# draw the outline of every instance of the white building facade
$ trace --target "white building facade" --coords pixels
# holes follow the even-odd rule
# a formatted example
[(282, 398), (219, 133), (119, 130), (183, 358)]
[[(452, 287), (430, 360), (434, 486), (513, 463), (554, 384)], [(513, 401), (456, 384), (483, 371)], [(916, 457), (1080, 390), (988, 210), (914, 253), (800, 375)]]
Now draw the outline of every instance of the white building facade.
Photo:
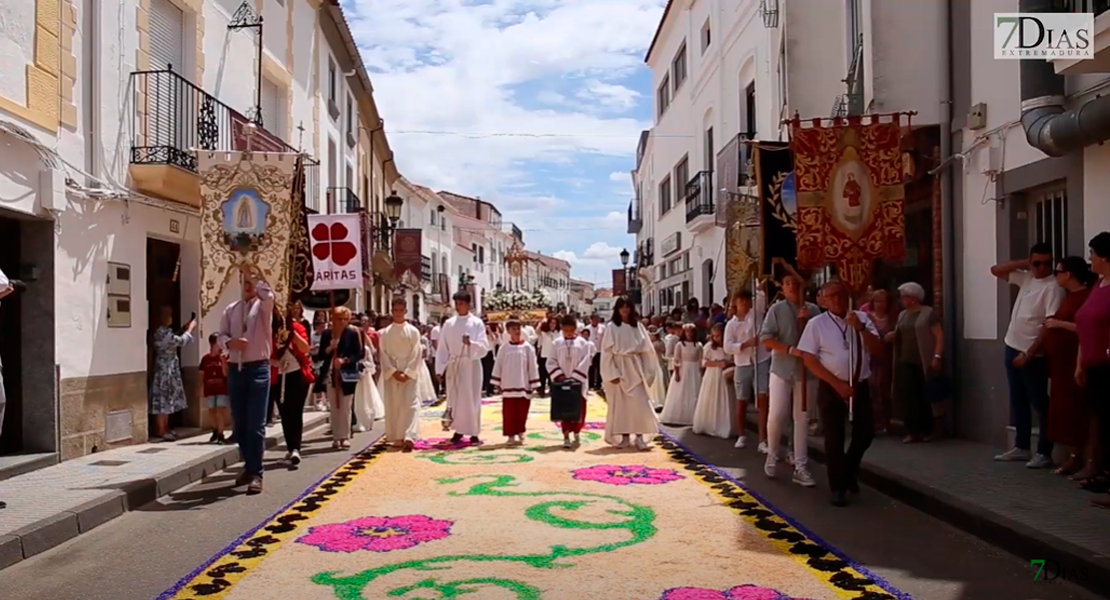
[(442, 317), (448, 313), (451, 294), (452, 250), (455, 244), (455, 222), (458, 212), (450, 203), (446, 202), (430, 189), (401, 178), (396, 185), (396, 193), (405, 200), (398, 228), (421, 229), (421, 249), (423, 260), (422, 275), (418, 286), (408, 285), (406, 291), (410, 317), (425, 322)]
[[(146, 441), (148, 428), (149, 335), (160, 307), (170, 306), (179, 325), (198, 309), (200, 278), (199, 186), (193, 149), (236, 150), (245, 144), (239, 133), (248, 121), (262, 122), (261, 142), (269, 149), (302, 152), (319, 165), (310, 169), (306, 201), (313, 210), (372, 210), (385, 196), (396, 173), (372, 97), (370, 84), (337, 1), (127, 0), (108, 4), (94, 0), (1, 0), (0, 12), (13, 35), (0, 42), (6, 58), (0, 71), (0, 269), (27, 282), (27, 291), (0, 306), (0, 345), (9, 405), (0, 451), (49, 453), (67, 459), (111, 446)], [(176, 425), (201, 425), (197, 365), (207, 343), (195, 342), (181, 351), (189, 408), (170, 421)], [(261, 54), (256, 28), (232, 29), (238, 13), (240, 24), (264, 17)], [(216, 331), (219, 315), (211, 314), (201, 322), (200, 336)], [(356, 294), (358, 307), (368, 304), (370, 294)], [(230, 288), (221, 303), (238, 295)]]

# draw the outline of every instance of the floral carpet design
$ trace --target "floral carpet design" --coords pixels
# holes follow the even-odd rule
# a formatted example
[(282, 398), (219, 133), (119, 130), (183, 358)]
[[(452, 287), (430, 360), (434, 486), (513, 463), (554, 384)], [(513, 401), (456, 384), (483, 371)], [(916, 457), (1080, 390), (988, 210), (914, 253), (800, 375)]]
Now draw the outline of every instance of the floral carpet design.
[[(576, 600), (589, 595), (612, 600), (907, 600), (911, 599), (833, 549), (723, 473), (694, 456), (673, 439), (661, 435), (649, 453), (610, 448), (595, 431), (582, 431), (580, 448), (562, 449), (562, 434), (541, 417), (533, 416), (522, 445), (505, 445), (499, 432), (499, 404), (484, 405), (482, 445), (447, 444), (437, 418), (423, 421), (424, 441), (416, 453), (396, 452), (379, 443), (364, 450), (258, 528), (247, 533), (165, 593), (157, 600), (380, 600)], [(604, 424), (605, 402), (591, 397), (588, 421)], [(547, 408), (546, 400), (535, 400), (532, 406), (537, 413)], [(438, 415), (442, 410), (430, 407), (425, 414)]]

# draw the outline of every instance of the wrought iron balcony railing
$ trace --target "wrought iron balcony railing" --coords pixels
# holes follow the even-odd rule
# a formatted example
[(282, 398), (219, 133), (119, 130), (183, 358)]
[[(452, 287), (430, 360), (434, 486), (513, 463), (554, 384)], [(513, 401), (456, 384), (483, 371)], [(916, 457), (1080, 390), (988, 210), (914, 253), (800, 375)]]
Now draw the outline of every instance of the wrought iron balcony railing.
[(715, 215), (715, 207), (712, 181), (714, 172), (707, 170), (697, 173), (686, 185), (686, 222), (690, 223), (700, 216), (707, 215)]
[(348, 214), (361, 212), (362, 208), (360, 200), (356, 194), (348, 188), (344, 187), (331, 187), (327, 189), (327, 200), (329, 213), (334, 214)]
[(846, 87), (846, 93), (836, 98), (833, 111), (832, 117), (841, 117), (859, 115), (863, 114), (864, 109), (863, 46), (863, 35), (861, 34), (853, 47), (853, 53), (847, 76), (842, 81)]
[(433, 278), (431, 258), (428, 256), (422, 256), (421, 263), (421, 279), (425, 282), (431, 282)]
[(1063, 3), (1062, 10), (1067, 12), (1082, 13), (1093, 13), (1096, 17), (1101, 14), (1110, 11), (1110, 0), (1057, 0)]
[[(260, 126), (252, 137), (244, 134), (252, 120), (218, 100), (177, 73), (171, 67), (164, 70), (132, 72), (131, 85), (134, 96), (134, 117), (131, 135), (131, 163), (138, 165), (171, 165), (193, 172), (197, 170), (196, 150), (247, 150), (250, 137), (250, 149), (261, 152), (298, 152), (276, 136)], [(319, 210), (319, 162), (308, 157), (306, 161), (305, 204), (315, 210)]]

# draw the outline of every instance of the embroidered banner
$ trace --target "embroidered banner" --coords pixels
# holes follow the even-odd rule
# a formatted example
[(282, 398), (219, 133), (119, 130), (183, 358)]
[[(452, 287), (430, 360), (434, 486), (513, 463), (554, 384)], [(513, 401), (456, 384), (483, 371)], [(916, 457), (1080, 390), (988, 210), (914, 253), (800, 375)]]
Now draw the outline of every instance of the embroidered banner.
[(313, 291), (322, 291), (360, 289), (364, 287), (361, 257), (363, 253), (359, 213), (348, 214), (312, 215), (308, 217), (314, 276), (312, 287)]
[(794, 157), (787, 142), (760, 142), (753, 149), (753, 158), (755, 166), (755, 186), (760, 199), (760, 210), (761, 228), (759, 246), (761, 250), (761, 269), (764, 276), (776, 277), (781, 274), (775, 272), (774, 263), (779, 259), (793, 266), (797, 266), (797, 243), (795, 235), (798, 209), (794, 169)]
[(742, 170), (745, 166), (742, 160), (742, 151), (745, 147), (740, 135), (737, 135), (716, 155), (716, 168), (718, 188), (713, 191), (716, 198), (715, 225), (719, 227), (727, 227), (735, 210), (735, 205), (739, 196)]
[(256, 265), (275, 293), (275, 305), (283, 312), (290, 293), (289, 269), (291, 234), (297, 214), (293, 209), (293, 180), (298, 155), (288, 153), (200, 152), (198, 158), (201, 200), (201, 315), (206, 315), (216, 306), (226, 286), (236, 274), (238, 265), (249, 263)]
[(417, 281), (421, 281), (422, 273), (422, 229), (396, 229), (393, 236), (393, 257), (394, 279), (401, 280), (405, 273), (410, 273)]
[(306, 295), (310, 294), (313, 276), (313, 267), (311, 249), (308, 233), (308, 211), (304, 201), (306, 178), (305, 164), (303, 157), (297, 160), (293, 182), (292, 208), (293, 216), (290, 231), (290, 273), (289, 284), (291, 301), (302, 300)]
[(627, 273), (625, 269), (612, 269), (612, 276), (613, 292), (614, 296), (623, 296), (627, 294)]
[(901, 261), (905, 255), (903, 167), (901, 153), (901, 114), (832, 119), (832, 126), (825, 126), (822, 120), (804, 121), (795, 119), (791, 126), (798, 199), (797, 242), (798, 266), (803, 269), (818, 269), (830, 264), (836, 265), (839, 277), (853, 293), (862, 290), (870, 281), (874, 260)]

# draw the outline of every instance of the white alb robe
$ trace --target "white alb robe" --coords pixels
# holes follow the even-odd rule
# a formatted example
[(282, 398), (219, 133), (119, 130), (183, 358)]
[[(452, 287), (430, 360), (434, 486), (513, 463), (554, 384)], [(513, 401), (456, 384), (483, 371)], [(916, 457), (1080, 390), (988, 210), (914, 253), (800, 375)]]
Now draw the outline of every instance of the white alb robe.
[(655, 435), (659, 429), (659, 422), (652, 405), (648, 390), (653, 383), (658, 369), (656, 356), (648, 333), (642, 324), (632, 325), (624, 323), (608, 325), (600, 347), (600, 368), (608, 409), (605, 434), (606, 442), (615, 445), (619, 444), (623, 435)]
[[(436, 373), (445, 378), (447, 394), (447, 408), (451, 410), (454, 432), (467, 436), (478, 436), (481, 432), (481, 403), (483, 376), (481, 358), (490, 352), (490, 344), (487, 338), (485, 325), (481, 319), (471, 314), (449, 318), (441, 329), (436, 355)], [(470, 346), (464, 345), (463, 339), (466, 334), (470, 336)]]
[[(420, 372), (426, 370), (419, 331), (409, 323), (394, 323), (381, 331), (379, 344), (382, 367), (381, 385), (385, 408), (385, 439), (390, 442), (412, 441), (419, 438), (419, 414), (421, 403), (418, 392)], [(405, 374), (409, 379), (403, 383), (393, 377), (398, 372)]]
[(582, 394), (585, 399), (589, 388), (588, 381), (589, 368), (593, 355), (593, 344), (578, 336), (572, 338), (560, 337), (554, 342), (552, 350), (553, 356), (546, 357), (546, 367), (552, 380), (564, 377), (577, 380), (582, 383)]
[(530, 344), (523, 342), (516, 344), (510, 342), (501, 345), (496, 356), (490, 382), (500, 390), (502, 399), (530, 399), (534, 390), (539, 383), (538, 363), (535, 350)]
[(354, 412), (360, 425), (368, 431), (373, 428), (373, 422), (385, 418), (385, 410), (378, 384), (374, 378), (377, 368), (372, 353), (373, 345), (366, 345), (364, 349), (363, 370), (357, 383), (353, 402)]

